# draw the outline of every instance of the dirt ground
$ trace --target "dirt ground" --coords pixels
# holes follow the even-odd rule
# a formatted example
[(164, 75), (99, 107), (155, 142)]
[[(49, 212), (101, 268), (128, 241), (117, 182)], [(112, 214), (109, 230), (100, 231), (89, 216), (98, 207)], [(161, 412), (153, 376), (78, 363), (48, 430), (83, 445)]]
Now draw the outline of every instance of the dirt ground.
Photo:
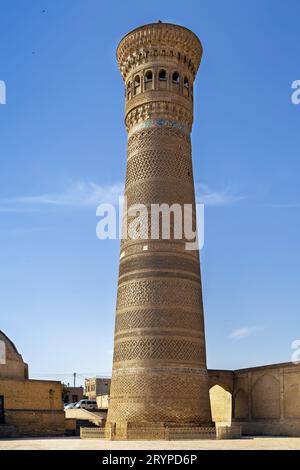
[(76, 437), (68, 438), (38, 438), (16, 439), (0, 439), (0, 451), (3, 450), (261, 450), (284, 450), (288, 449), (293, 450), (300, 450), (300, 438), (260, 437), (249, 438), (245, 437), (241, 439), (233, 440), (202, 440), (180, 441), (112, 441), (96, 439), (82, 440)]

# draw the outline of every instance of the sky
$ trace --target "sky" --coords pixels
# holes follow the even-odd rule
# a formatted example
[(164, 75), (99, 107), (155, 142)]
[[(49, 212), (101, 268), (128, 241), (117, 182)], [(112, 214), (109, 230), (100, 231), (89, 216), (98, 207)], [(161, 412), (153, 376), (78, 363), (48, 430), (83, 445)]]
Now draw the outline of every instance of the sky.
[(299, 54), (300, 32), (299, 24), (300, 6), (298, 0), (209, 0), (132, 2), (89, 0), (0, 0), (0, 79), (6, 83), (6, 105), (0, 105), (0, 327), (16, 344), (29, 366), (31, 378), (51, 378), (71, 382), (73, 372), (77, 372), (79, 382), (89, 375), (110, 375), (111, 371), (119, 252), (119, 240), (99, 240), (96, 236), (96, 207), (99, 202), (114, 202), (123, 191), (126, 160), (126, 131), (124, 125), (124, 90), (115, 55), (118, 42), (132, 28), (159, 20), (182, 25), (193, 30), (202, 41), (204, 54), (195, 85), (195, 121), (192, 135), (194, 175), (198, 199), (205, 203), (205, 242), (201, 254), (208, 368), (233, 369), (292, 360), (291, 342), (300, 338), (300, 265), (299, 232), (300, 227), (299, 148), (300, 107), (291, 102), (291, 83), (300, 78)]

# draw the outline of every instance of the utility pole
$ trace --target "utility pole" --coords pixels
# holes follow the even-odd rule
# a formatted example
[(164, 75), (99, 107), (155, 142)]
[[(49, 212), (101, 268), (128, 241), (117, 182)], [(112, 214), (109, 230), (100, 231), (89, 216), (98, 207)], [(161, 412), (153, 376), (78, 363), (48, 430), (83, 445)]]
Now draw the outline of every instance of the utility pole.
[(76, 372), (73, 373), (74, 381), (74, 387), (76, 387)]

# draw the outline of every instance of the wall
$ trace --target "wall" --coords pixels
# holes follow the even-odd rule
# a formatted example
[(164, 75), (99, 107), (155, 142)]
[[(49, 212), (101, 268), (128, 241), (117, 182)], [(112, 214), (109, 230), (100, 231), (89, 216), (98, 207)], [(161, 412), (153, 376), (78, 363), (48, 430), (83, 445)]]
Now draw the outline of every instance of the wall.
[(110, 390), (111, 380), (110, 378), (100, 378), (102, 379), (97, 379), (96, 391), (96, 395), (108, 395), (110, 394)]
[(102, 408), (107, 409), (109, 404), (109, 395), (98, 395), (96, 398), (98, 408)]
[(300, 365), (289, 363), (278, 364), (244, 369), (233, 371), (221, 371), (209, 370), (211, 407), (214, 421), (219, 422), (228, 420), (230, 405), (230, 392), (232, 396), (232, 422), (241, 425), (243, 434), (256, 435), (277, 435), (300, 436)]
[(98, 395), (106, 395), (110, 393), (110, 389), (111, 379), (109, 378), (97, 378), (93, 378), (85, 379), (85, 395), (88, 399), (95, 400)]
[(64, 402), (67, 403), (72, 403), (80, 401), (82, 398), (83, 400), (83, 387), (81, 386), (79, 387), (65, 387), (65, 393)]
[(280, 435), (300, 436), (300, 365), (295, 365), (291, 363), (285, 363), (240, 370), (234, 372), (233, 416), (234, 422), (241, 422), (244, 434)]
[(212, 419), (215, 423), (230, 424), (232, 419), (232, 404), (233, 382), (233, 378), (234, 374), (233, 371), (221, 370), (209, 370), (208, 372), (209, 382), (211, 411), (212, 413)]
[(0, 396), (4, 396), (4, 401), (5, 423), (14, 426), (17, 433), (23, 435), (59, 435), (64, 433), (65, 429), (65, 417), (63, 409), (62, 396), (62, 387), (60, 382), (51, 381), (0, 379)]
[(210, 400), (211, 404), (212, 418), (213, 422), (218, 423), (231, 424), (232, 410), (232, 398), (231, 393), (226, 390), (222, 387), (218, 385), (214, 385), (210, 390)]

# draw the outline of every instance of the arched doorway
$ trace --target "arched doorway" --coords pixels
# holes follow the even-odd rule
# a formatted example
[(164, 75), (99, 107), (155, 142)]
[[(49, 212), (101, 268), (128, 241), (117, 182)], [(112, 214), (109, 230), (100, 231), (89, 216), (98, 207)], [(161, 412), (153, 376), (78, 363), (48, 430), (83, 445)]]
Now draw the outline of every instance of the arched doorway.
[(212, 386), (209, 391), (211, 408), (212, 415), (212, 419), (215, 423), (219, 424), (223, 424), (230, 425), (232, 420), (232, 395), (229, 389), (225, 386), (216, 384), (217, 385)]

